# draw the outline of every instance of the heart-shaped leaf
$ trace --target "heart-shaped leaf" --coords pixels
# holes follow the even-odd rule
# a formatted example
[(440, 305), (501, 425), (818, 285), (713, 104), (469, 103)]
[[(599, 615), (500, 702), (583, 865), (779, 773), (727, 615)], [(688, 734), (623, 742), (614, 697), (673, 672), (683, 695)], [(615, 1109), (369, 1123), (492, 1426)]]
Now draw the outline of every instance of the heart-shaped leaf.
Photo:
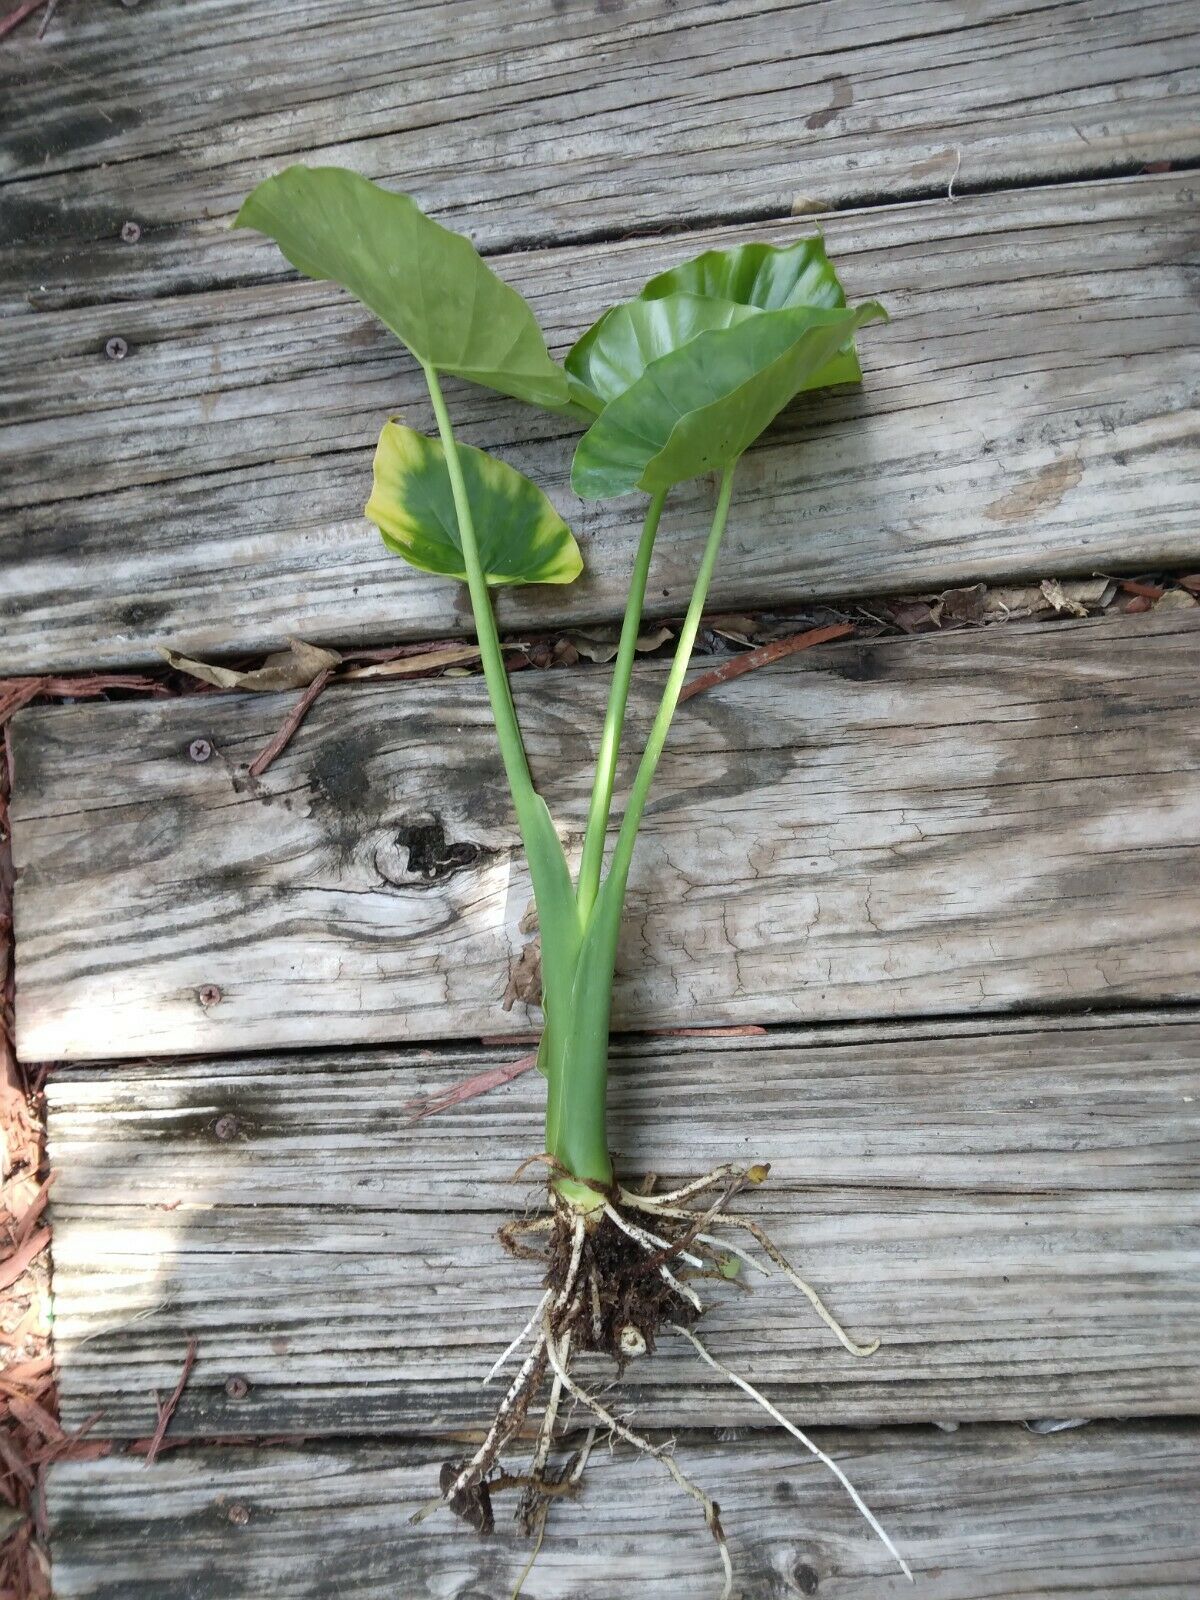
[(351, 171), (335, 167), (313, 168), (296, 165), (259, 185), (243, 203), (233, 226), (254, 228), (273, 238), (289, 262), (307, 277), (335, 282), (346, 288), (388, 326), (421, 362), (534, 404), (556, 409), (566, 406), (570, 397), (565, 373), (550, 357), (540, 329), (526, 301), (485, 264), (469, 240), (428, 218), (410, 197), (389, 191)]
[(785, 246), (773, 246), (760, 242), (742, 244), (729, 249), (708, 251), (647, 281), (638, 298), (652, 300), (683, 292), (720, 299), (763, 310), (774, 310), (804, 306), (839, 308), (846, 306), (844, 290), (827, 255), (823, 239), (816, 235)]
[(853, 309), (798, 308), (754, 314), (728, 327), (700, 334), (680, 348), (652, 362), (630, 388), (610, 402), (577, 446), (572, 471), (573, 486), (583, 498), (598, 498), (639, 487), (654, 492), (707, 471), (726, 466), (740, 455), (799, 391), (828, 383), (827, 370), (860, 325), (887, 317), (882, 307), (872, 301)]
[[(596, 414), (638, 379), (652, 361), (679, 348), (701, 333), (731, 326), (758, 312), (805, 307), (844, 309), (845, 294), (819, 236), (778, 247), (757, 242), (703, 254), (650, 280), (634, 299), (611, 308), (577, 342), (564, 361), (575, 399)], [(807, 387), (859, 382), (862, 373), (852, 343), (833, 357), (828, 372), (813, 376)]]
[(612, 307), (578, 340), (565, 359), (566, 370), (596, 398), (600, 410), (633, 384), (651, 362), (679, 348), (700, 333), (726, 328), (757, 314), (756, 309), (727, 300), (690, 293), (679, 293), (652, 300), (635, 299)]
[[(572, 582), (582, 570), (583, 562), (574, 537), (543, 492), (514, 468), (478, 449), (459, 444), (458, 453), (479, 545), (480, 561), (488, 583), (492, 586)], [(364, 514), (378, 526), (386, 547), (422, 570), (467, 580), (451, 484), (441, 443), (398, 423), (388, 421), (381, 433), (374, 461), (374, 488)]]

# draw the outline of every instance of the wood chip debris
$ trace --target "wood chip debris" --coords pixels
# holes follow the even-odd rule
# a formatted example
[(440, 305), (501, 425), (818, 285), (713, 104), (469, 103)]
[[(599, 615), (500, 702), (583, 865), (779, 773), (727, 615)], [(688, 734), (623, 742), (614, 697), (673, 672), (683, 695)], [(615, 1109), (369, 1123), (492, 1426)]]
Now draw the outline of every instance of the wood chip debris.
[(167, 1430), (184, 1392), (197, 1358), (198, 1342), (194, 1335), (189, 1340), (185, 1355), (181, 1374), (175, 1388), (165, 1402), (160, 1401), (157, 1395), (154, 1396), (157, 1412), (156, 1427), (145, 1447), (145, 1461), (147, 1466), (152, 1466), (163, 1446)]

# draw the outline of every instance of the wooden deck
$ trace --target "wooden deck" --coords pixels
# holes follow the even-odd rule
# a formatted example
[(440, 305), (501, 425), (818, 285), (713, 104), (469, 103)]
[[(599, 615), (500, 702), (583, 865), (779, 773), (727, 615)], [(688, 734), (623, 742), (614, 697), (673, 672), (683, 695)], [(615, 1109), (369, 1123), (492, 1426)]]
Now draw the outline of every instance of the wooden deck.
[[(1200, 158), (1200, 28), (1188, 3), (599, 0), (502, 4), (75, 0), (0, 42), (0, 407), (0, 674), (144, 668), (161, 646), (243, 659), (297, 636), (342, 648), (463, 635), (470, 623), (454, 589), (389, 558), (361, 514), (380, 416), (430, 424), (409, 360), (366, 314), (227, 222), (250, 186), (292, 159), (353, 164), (468, 231), (533, 303), (558, 354), (607, 302), (707, 244), (824, 231), (854, 296), (879, 295), (895, 319), (865, 342), (863, 390), (795, 406), (747, 460), (712, 609), (757, 614), (968, 586), (1200, 571), (1195, 165)], [(708, 1336), (843, 1461), (936, 1600), (1191, 1596), (1200, 1591), (1200, 1157), (1200, 608), (1173, 587), (1147, 610), (994, 624), (832, 644), (691, 699), (678, 716), (636, 863), (615, 1019), (613, 1139), (629, 1168), (676, 1176), (741, 1153), (774, 1163), (756, 1210), (852, 1329), (885, 1342), (857, 1363), (780, 1287), (719, 1303)], [(229, 695), (31, 707), (11, 726), (20, 1058), (64, 1063), (48, 1080), (56, 1345), (64, 1425), (100, 1412), (112, 1455), (53, 1468), (46, 1489), (56, 1595), (91, 1600), (505, 1600), (528, 1553), (506, 1527), (489, 1541), (408, 1516), (488, 1409), (477, 1384), (537, 1286), (498, 1255), (493, 1231), (525, 1196), (507, 1180), (541, 1135), (534, 1075), (415, 1123), (413, 1101), (519, 1055), (539, 1013), (505, 1001), (530, 895), (478, 677), (328, 689), (287, 751), (259, 780), (246, 773), (295, 695)], [(879, 1600), (908, 1590), (832, 1480), (671, 1340), (623, 1390), (642, 1427), (674, 1433), (689, 1471), (719, 1494), (744, 1600)], [(653, 1472), (618, 1452), (552, 1521), (528, 1600), (702, 1599), (719, 1586), (712, 1548)], [(462, 431), (542, 482), (580, 535), (589, 575), (571, 590), (503, 594), (499, 617), (512, 637), (568, 632), (617, 618), (637, 532), (629, 503), (584, 507), (570, 494), (563, 424), (460, 384)], [(576, 852), (607, 671), (585, 664), (513, 679), (532, 762)], [(673, 497), (649, 610), (679, 616), (714, 493), (701, 482)], [(195, 1336), (200, 1354), (155, 1467), (135, 1455)], [(663, 667), (638, 668), (630, 724), (644, 728)], [(426, 871), (412, 841), (432, 824), (457, 850)], [(659, 1035), (697, 1025), (765, 1030), (712, 1039)]]

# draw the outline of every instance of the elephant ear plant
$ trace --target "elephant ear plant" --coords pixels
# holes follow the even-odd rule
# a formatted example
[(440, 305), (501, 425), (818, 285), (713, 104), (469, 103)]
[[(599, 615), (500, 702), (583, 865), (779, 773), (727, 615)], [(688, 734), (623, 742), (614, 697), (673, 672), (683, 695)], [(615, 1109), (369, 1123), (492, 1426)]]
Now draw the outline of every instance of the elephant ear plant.
[[(855, 330), (885, 314), (874, 302), (850, 308), (820, 239), (709, 252), (650, 280), (636, 297), (607, 311), (557, 365), (528, 304), (484, 263), (468, 240), (428, 219), (413, 201), (344, 170), (292, 167), (254, 190), (236, 222), (269, 235), (303, 275), (344, 285), (398, 336), (423, 369), (437, 426), (436, 439), (389, 420), (380, 433), (367, 512), (389, 549), (420, 568), (467, 583), (501, 754), (531, 874), (541, 939), (544, 1024), (538, 1063), (547, 1083), (544, 1160), (549, 1169), (545, 1214), (507, 1224), (500, 1239), (513, 1254), (545, 1263), (544, 1292), (533, 1314), (487, 1377), (519, 1357), (519, 1368), (478, 1451), (442, 1467), (441, 1492), (418, 1516), (444, 1504), (479, 1527), (493, 1526), (492, 1495), (519, 1487), (518, 1521), (539, 1543), (551, 1501), (578, 1480), (587, 1451), (556, 1476), (549, 1464), (559, 1405), (569, 1398), (606, 1430), (659, 1460), (702, 1509), (725, 1566), (724, 1595), (732, 1593), (732, 1569), (716, 1505), (679, 1467), (671, 1447), (652, 1443), (612, 1415), (574, 1374), (576, 1356), (597, 1351), (623, 1365), (651, 1351), (659, 1334), (675, 1332), (817, 1455), (822, 1453), (749, 1384), (712, 1356), (693, 1331), (703, 1309), (696, 1282), (727, 1279), (744, 1265), (790, 1278), (851, 1355), (869, 1356), (876, 1347), (853, 1342), (754, 1220), (729, 1211), (734, 1196), (766, 1179), (767, 1165), (725, 1165), (664, 1194), (621, 1182), (614, 1172), (605, 1129), (609, 1023), (618, 935), (636, 838), (684, 681), (726, 523), (738, 459), (797, 393), (860, 379)], [(633, 568), (577, 875), (530, 771), (504, 666), (489, 590), (499, 585), (571, 582), (583, 568), (575, 538), (543, 493), (510, 465), (456, 440), (441, 384), (446, 373), (588, 424), (573, 458), (572, 485), (587, 500), (640, 490), (649, 496)], [(606, 866), (605, 857), (616, 768), (649, 569), (666, 498), (675, 485), (708, 472), (720, 475), (715, 508), (687, 613)], [(522, 1474), (498, 1466), (541, 1395), (545, 1400), (530, 1463)], [(762, 1258), (718, 1237), (722, 1227), (751, 1235)], [(824, 1457), (893, 1554), (894, 1547), (837, 1467)]]

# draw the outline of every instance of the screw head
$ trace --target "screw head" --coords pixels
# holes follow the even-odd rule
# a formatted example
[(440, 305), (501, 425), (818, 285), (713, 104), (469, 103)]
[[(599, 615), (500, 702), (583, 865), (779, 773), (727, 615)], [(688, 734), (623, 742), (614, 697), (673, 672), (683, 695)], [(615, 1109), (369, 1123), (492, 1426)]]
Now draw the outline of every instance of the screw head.
[(226, 1515), (229, 1522), (236, 1526), (246, 1526), (249, 1522), (251, 1513), (248, 1507), (243, 1504), (236, 1503), (228, 1507)]
[(190, 743), (188, 751), (190, 757), (194, 762), (201, 763), (208, 761), (212, 754), (212, 745), (206, 738), (197, 738)]
[(126, 340), (119, 336), (113, 336), (106, 341), (104, 348), (105, 355), (112, 360), (121, 360), (127, 356), (129, 347)]
[(217, 1005), (222, 1000), (222, 993), (219, 987), (214, 984), (207, 984), (200, 987), (198, 995), (201, 1005), (207, 1008)]
[(140, 226), (136, 221), (127, 220), (123, 225), (120, 231), (120, 239), (127, 244), (134, 244), (140, 240), (142, 231)]
[(227, 1114), (220, 1117), (214, 1125), (214, 1133), (218, 1140), (225, 1142), (232, 1140), (238, 1132), (238, 1125), (237, 1120), (234, 1116)]
[(224, 1388), (226, 1395), (233, 1400), (241, 1400), (247, 1397), (250, 1387), (248, 1380), (241, 1375), (234, 1375), (227, 1379)]

